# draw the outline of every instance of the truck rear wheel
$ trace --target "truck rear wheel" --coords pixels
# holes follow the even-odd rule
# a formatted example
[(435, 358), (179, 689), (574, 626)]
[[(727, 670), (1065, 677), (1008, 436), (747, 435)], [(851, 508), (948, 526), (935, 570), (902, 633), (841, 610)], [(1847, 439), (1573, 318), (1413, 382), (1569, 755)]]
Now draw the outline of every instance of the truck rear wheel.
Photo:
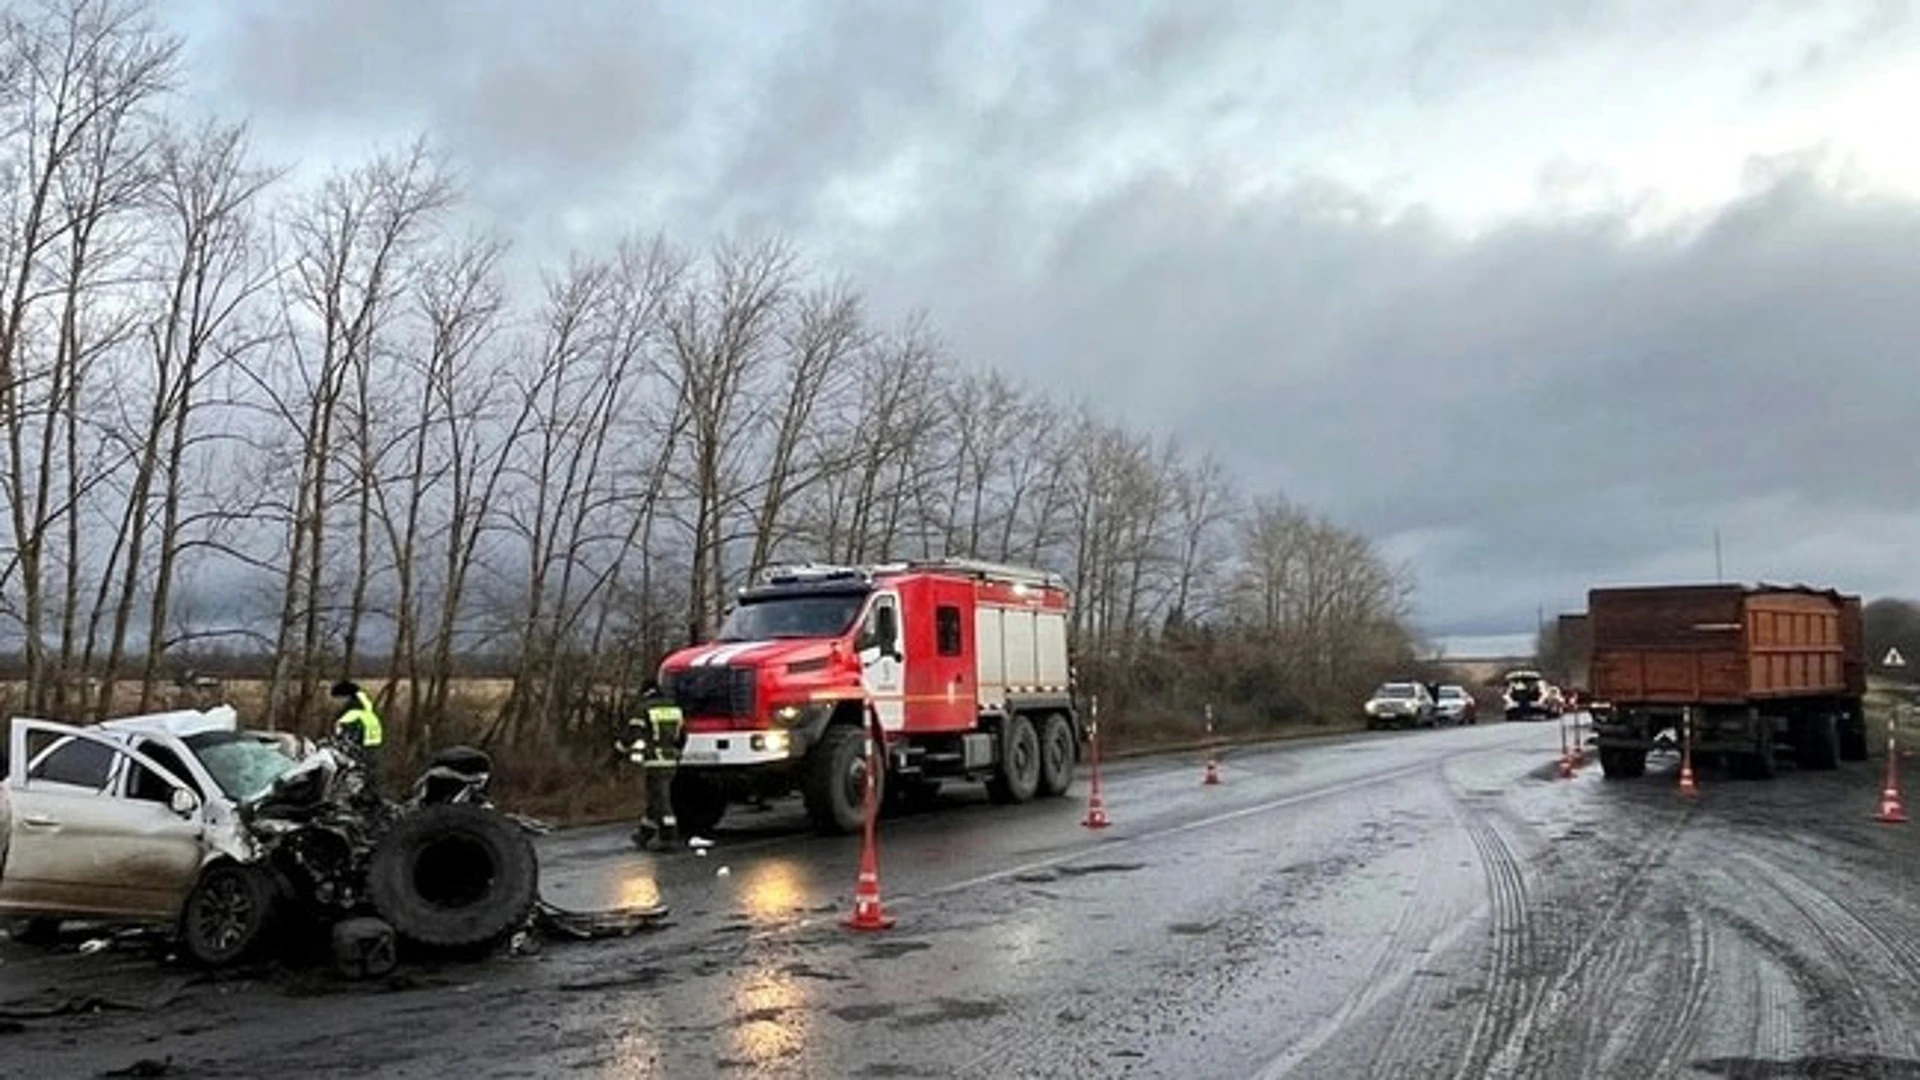
[[(866, 733), (857, 727), (842, 725), (829, 728), (821, 742), (813, 751), (808, 767), (803, 793), (806, 809), (817, 831), (830, 835), (850, 833), (864, 825), (867, 775), (869, 771)], [(884, 776), (876, 776), (875, 783), (884, 786)]]
[(1016, 714), (1007, 720), (1003, 733), (1000, 762), (993, 777), (987, 784), (988, 794), (994, 802), (1004, 804), (1023, 803), (1031, 799), (1039, 788), (1041, 768), (1041, 755), (1038, 737), (1030, 720), (1025, 716)]
[(1602, 748), (1599, 753), (1604, 776), (1608, 779), (1631, 779), (1643, 776), (1646, 770), (1647, 751), (1630, 749), (1612, 749)]
[(674, 825), (680, 836), (709, 838), (725, 813), (727, 803), (725, 791), (719, 784), (695, 770), (676, 769), (669, 790), (669, 800), (675, 820)]
[(1842, 760), (1855, 762), (1868, 760), (1868, 743), (1864, 717), (1859, 708), (1849, 708), (1839, 721), (1839, 755)]
[(1040, 752), (1040, 765), (1039, 794), (1046, 797), (1059, 797), (1065, 795), (1072, 786), (1075, 764), (1075, 751), (1072, 727), (1067, 717), (1059, 713), (1051, 713), (1043, 717), (1039, 732)]
[(1801, 769), (1826, 771), (1838, 768), (1841, 750), (1839, 728), (1836, 717), (1829, 713), (1800, 715), (1794, 719), (1795, 757)]

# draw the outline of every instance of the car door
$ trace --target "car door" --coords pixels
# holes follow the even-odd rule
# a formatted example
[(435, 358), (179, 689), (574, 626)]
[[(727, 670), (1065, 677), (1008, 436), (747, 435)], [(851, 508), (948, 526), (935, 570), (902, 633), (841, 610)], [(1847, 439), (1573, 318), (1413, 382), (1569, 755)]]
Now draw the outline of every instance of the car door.
[(904, 697), (907, 656), (899, 615), (899, 598), (895, 592), (876, 593), (870, 604), (859, 642), (864, 690), (874, 703), (883, 729), (897, 732), (904, 724)]
[[(204, 845), (203, 809), (196, 795), (189, 810), (176, 809), (170, 797), (173, 789), (193, 790), (156, 760), (96, 731), (43, 721), (15, 720), (8, 781), (12, 820), (6, 864), (0, 875), (0, 908), (84, 916), (170, 919), (177, 913), (200, 867)], [(129, 798), (127, 786), (137, 766), (165, 782), (170, 799)]]

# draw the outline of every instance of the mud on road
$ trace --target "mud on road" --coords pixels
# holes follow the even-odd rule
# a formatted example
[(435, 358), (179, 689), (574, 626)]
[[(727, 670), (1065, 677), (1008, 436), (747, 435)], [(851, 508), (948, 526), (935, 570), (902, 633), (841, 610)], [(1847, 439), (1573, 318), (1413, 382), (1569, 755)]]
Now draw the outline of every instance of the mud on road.
[(1197, 755), (1127, 763), (1110, 776), (1111, 830), (1081, 830), (1076, 799), (1005, 808), (956, 792), (938, 812), (887, 822), (882, 835), (883, 885), (898, 928), (865, 936), (844, 931), (858, 844), (810, 837), (791, 809), (734, 818), (711, 855), (640, 856), (614, 828), (546, 837), (541, 856), (547, 894), (567, 904), (668, 902), (673, 924), (648, 936), (549, 946), (536, 955), (406, 969), (385, 984), (350, 984), (307, 972), (250, 972), (207, 979), (129, 949), (44, 953), (0, 942), (0, 1076), (86, 1076), (131, 1069), (182, 1076), (1107, 1076), (1254, 1077), (1519, 1076), (1920, 1077), (1920, 829), (1872, 823), (1877, 784), (1866, 765), (1756, 784), (1705, 773), (1697, 804), (1675, 798), (1670, 765), (1635, 783), (1605, 783), (1591, 767), (1569, 782), (1553, 779), (1551, 726), (1494, 724), (1469, 729), (1340, 738), (1229, 754), (1221, 787), (1202, 787)]

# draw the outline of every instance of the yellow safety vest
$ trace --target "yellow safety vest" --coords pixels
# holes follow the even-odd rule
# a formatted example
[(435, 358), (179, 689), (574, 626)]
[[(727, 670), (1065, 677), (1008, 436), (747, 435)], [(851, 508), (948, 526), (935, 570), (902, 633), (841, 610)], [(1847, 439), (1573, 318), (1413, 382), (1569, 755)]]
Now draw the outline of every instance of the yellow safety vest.
[(367, 748), (376, 748), (382, 745), (383, 739), (382, 725), (372, 700), (365, 692), (356, 693), (354, 707), (342, 713), (336, 722), (336, 730), (344, 731), (348, 727), (358, 725), (361, 729), (361, 745)]
[(651, 737), (645, 765), (661, 767), (676, 765), (679, 755), (678, 743), (684, 716), (679, 706), (667, 704), (648, 707), (648, 718)]

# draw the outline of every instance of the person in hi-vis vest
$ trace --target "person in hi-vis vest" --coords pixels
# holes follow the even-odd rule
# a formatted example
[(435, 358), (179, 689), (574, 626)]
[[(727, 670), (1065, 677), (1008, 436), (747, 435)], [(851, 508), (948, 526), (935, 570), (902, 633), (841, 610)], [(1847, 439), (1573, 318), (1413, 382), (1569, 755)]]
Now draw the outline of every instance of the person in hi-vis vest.
[(382, 722), (371, 698), (354, 681), (342, 680), (333, 686), (331, 696), (344, 702), (335, 720), (336, 734), (359, 752), (365, 768), (368, 788), (377, 793), (381, 790), (381, 763), (384, 739)]
[(619, 744), (630, 760), (642, 766), (643, 776), (641, 815), (633, 838), (636, 845), (644, 849), (659, 849), (671, 844), (676, 838), (677, 826), (671, 806), (671, 782), (686, 740), (682, 710), (663, 694), (657, 682), (649, 680), (642, 689), (640, 715), (628, 718), (626, 736)]

